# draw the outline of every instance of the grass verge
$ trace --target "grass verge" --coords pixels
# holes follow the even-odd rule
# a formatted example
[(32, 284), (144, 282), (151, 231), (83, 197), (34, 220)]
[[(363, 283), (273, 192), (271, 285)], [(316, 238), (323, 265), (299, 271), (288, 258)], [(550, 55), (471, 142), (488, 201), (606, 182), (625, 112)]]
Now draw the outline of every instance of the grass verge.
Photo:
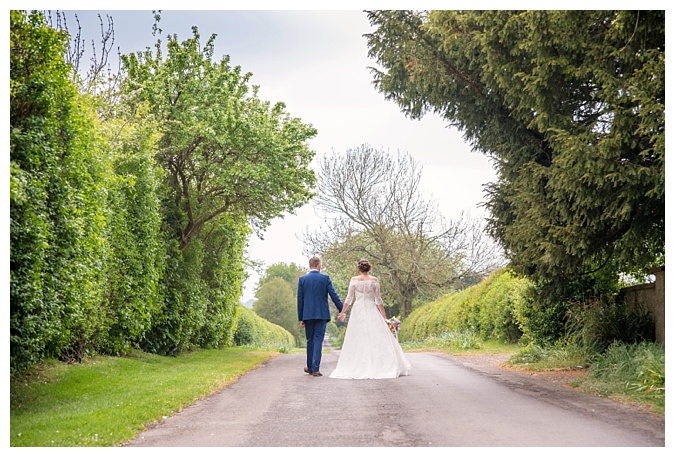
[(450, 354), (470, 355), (485, 354), (504, 354), (508, 355), (515, 354), (519, 349), (519, 345), (514, 343), (508, 343), (498, 340), (482, 340), (472, 333), (467, 331), (447, 331), (438, 336), (427, 337), (424, 341), (409, 341), (401, 343), (402, 348), (406, 351), (423, 351), (434, 350), (444, 352)]
[(574, 344), (557, 344), (547, 347), (532, 345), (522, 348), (506, 362), (512, 367), (536, 371), (571, 370), (585, 368), (586, 374), (571, 382), (571, 386), (578, 388), (588, 393), (622, 402), (629, 402), (649, 408), (653, 412), (660, 415), (665, 415), (665, 346), (656, 343), (646, 342), (630, 344), (615, 342), (602, 352), (597, 353)]
[(661, 415), (665, 415), (665, 347), (659, 344), (647, 342), (633, 344), (613, 343), (604, 352), (593, 357), (588, 375), (575, 381), (572, 385), (590, 393), (620, 401), (626, 401), (636, 403), (648, 407), (655, 413)]
[(148, 423), (161, 420), (188, 405), (232, 383), (242, 374), (256, 367), (277, 353), (247, 348), (236, 347), (216, 350), (202, 350), (174, 357), (159, 356), (138, 352), (126, 357), (96, 357), (77, 365), (70, 365), (59, 362), (49, 362), (28, 377), (10, 381), (10, 446), (116, 446), (133, 439)]

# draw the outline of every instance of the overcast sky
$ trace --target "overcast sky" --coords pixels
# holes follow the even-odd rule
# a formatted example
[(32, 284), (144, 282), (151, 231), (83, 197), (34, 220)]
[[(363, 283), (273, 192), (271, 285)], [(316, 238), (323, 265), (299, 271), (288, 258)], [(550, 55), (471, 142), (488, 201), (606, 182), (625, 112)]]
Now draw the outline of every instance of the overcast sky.
[[(231, 10), (203, 10), (212, 6), (203, 2), (158, 2), (163, 9), (160, 25), (165, 37), (167, 33), (178, 34), (179, 41), (191, 37), (191, 26), (197, 26), (203, 42), (216, 33), (215, 59), (229, 54), (231, 64), (253, 74), (251, 83), (260, 86), (259, 98), (273, 102), (283, 101), (291, 115), (312, 124), (319, 133), (309, 144), (318, 157), (366, 144), (395, 153), (399, 150), (408, 151), (423, 167), (423, 186), (427, 196), (434, 199), (445, 218), (457, 218), (462, 211), (477, 215), (485, 213), (477, 206), (484, 201), (483, 185), (496, 179), (490, 159), (479, 153), (473, 152), (460, 133), (432, 114), (419, 121), (410, 120), (400, 113), (399, 108), (374, 89), (368, 67), (377, 65), (368, 58), (365, 34), (372, 30), (363, 10), (369, 2), (339, 2), (338, 10), (315, 10), (317, 2), (284, 2), (283, 12), (272, 2), (223, 2), (218, 5)], [(151, 48), (157, 38), (152, 36), (153, 16), (151, 10), (159, 6), (150, 4), (143, 10), (146, 1), (115, 3), (115, 7), (127, 10), (91, 10), (92, 2), (31, 2), (31, 7), (67, 11), (71, 31), (75, 24), (70, 19), (76, 10), (85, 38), (99, 38), (98, 14), (109, 15), (114, 19), (115, 45), (124, 54)], [(274, 220), (261, 240), (254, 235), (250, 239), (249, 256), (267, 266), (279, 262), (307, 264), (300, 236), (306, 227), (311, 230), (320, 229), (322, 223), (310, 204), (283, 218)], [(253, 273), (246, 285), (242, 301), (249, 300), (258, 277)], [(407, 2), (370, 2), (375, 7), (401, 8)], [(451, 7), (453, 2), (421, 2), (432, 7)]]

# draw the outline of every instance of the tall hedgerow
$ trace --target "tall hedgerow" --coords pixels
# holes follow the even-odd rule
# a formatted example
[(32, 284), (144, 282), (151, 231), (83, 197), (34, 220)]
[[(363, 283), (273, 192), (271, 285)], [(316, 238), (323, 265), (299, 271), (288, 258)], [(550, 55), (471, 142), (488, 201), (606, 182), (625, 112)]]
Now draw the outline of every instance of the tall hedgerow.
[(106, 171), (97, 132), (95, 115), (85, 97), (79, 95), (70, 78), (70, 67), (64, 61), (68, 36), (47, 26), (44, 15), (38, 12), (10, 11), (10, 360), (12, 370), (33, 366), (45, 357), (79, 358), (93, 349), (93, 341), (103, 328), (101, 305), (105, 210), (105, 191), (101, 185)]
[(528, 280), (516, 276), (507, 269), (500, 269), (480, 283), (462, 291), (449, 294), (435, 301), (414, 310), (402, 323), (399, 337), (401, 341), (421, 341), (429, 337), (442, 335), (445, 331), (461, 331), (468, 330), (484, 339), (499, 339), (511, 342), (517, 341), (521, 337), (522, 332), (516, 319), (517, 314), (516, 310), (524, 300), (525, 293), (530, 284)]
[(165, 267), (165, 247), (161, 229), (162, 219), (161, 196), (164, 173), (156, 164), (153, 156), (158, 136), (155, 123), (147, 115), (147, 108), (141, 104), (130, 113), (107, 118), (104, 127), (108, 140), (107, 146), (110, 159), (110, 168), (106, 184), (107, 192), (105, 281), (104, 306), (106, 313), (107, 331), (100, 344), (100, 349), (107, 353), (120, 354), (141, 346), (153, 322), (157, 317), (163, 300), (162, 283)]
[(68, 31), (49, 26), (43, 13), (11, 11), (10, 40), (10, 339), (12, 372), (30, 368), (47, 358), (78, 359), (93, 353), (122, 354), (136, 348), (163, 354), (173, 354), (199, 347), (225, 347), (236, 343), (237, 308), (245, 275), (245, 246), (252, 227), (261, 232), (271, 220), (302, 205), (311, 198), (314, 175), (308, 166), (314, 154), (306, 142), (317, 133), (312, 126), (288, 115), (282, 102), (272, 105), (257, 98), (257, 89), (248, 85), (250, 75), (228, 65), (228, 58), (213, 62), (214, 36), (202, 48), (196, 28), (193, 38), (180, 44), (175, 36), (168, 38), (166, 60), (161, 50), (123, 57), (123, 68), (110, 80), (92, 80), (92, 84), (75, 85), (81, 81), (68, 61)]

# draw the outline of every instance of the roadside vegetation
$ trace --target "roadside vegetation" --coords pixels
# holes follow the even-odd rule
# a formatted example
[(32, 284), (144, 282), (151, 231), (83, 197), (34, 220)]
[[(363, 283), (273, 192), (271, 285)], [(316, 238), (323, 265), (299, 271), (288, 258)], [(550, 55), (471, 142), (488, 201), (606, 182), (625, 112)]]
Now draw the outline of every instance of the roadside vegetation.
[(405, 350), (438, 350), (453, 354), (506, 354), (511, 355), (505, 363), (511, 368), (539, 371), (578, 370), (580, 375), (572, 385), (590, 393), (624, 401), (633, 401), (650, 407), (658, 414), (665, 413), (665, 345), (653, 342), (653, 324), (646, 313), (638, 308), (627, 308), (617, 301), (599, 302), (574, 307), (574, 314), (567, 319), (566, 333), (552, 342), (538, 338), (538, 332), (528, 332), (533, 324), (526, 317), (531, 315), (530, 284), (526, 279), (519, 278), (507, 269), (501, 269), (479, 284), (459, 292), (451, 293), (415, 310), (401, 325), (399, 338)]
[[(489, 286), (498, 278), (488, 279), (485, 284), (431, 299), (408, 314), (402, 309), (401, 341), (420, 343), (429, 340), (457, 341), (460, 346), (495, 337), (508, 341), (520, 331), (519, 350), (511, 363), (546, 368), (588, 367), (588, 382), (579, 386), (605, 395), (636, 395), (658, 408), (664, 394), (664, 362), (660, 345), (654, 344), (654, 327), (643, 310), (623, 304), (619, 296), (625, 278), (645, 279), (652, 269), (665, 265), (665, 19), (663, 11), (453, 11), (374, 10), (366, 12), (374, 31), (367, 35), (369, 54), (381, 67), (372, 70), (374, 87), (412, 120), (433, 113), (462, 131), (475, 150), (492, 158), (499, 178), (486, 186), (487, 230), (504, 250), (514, 279), (505, 280), (503, 288)], [(613, 388), (593, 387), (600, 383)]]
[(237, 327), (234, 338), (235, 345), (240, 347), (244, 346), (249, 347), (266, 348), (275, 350), (281, 353), (289, 353), (296, 345), (296, 338), (285, 329), (259, 316), (253, 311), (239, 304), (239, 313)]
[(652, 406), (654, 412), (665, 415), (665, 349), (663, 345), (650, 342), (645, 342), (629, 344), (619, 342), (615, 342), (602, 353), (594, 355), (591, 360), (588, 375), (575, 381), (573, 385), (591, 393), (620, 400), (634, 401)]
[(272, 104), (257, 97), (257, 88), (249, 83), (252, 75), (229, 63), (229, 56), (214, 56), (215, 36), (203, 40), (195, 26), (192, 36), (180, 42), (175, 34), (158, 38), (155, 49), (122, 56), (118, 74), (106, 74), (106, 57), (113, 47), (112, 19), (107, 30), (101, 20), (101, 49), (93, 49), (105, 58), (83, 76), (78, 70), (82, 37), (68, 32), (63, 14), (13, 10), (10, 15), (10, 303), (10, 370), (13, 376), (51, 359), (77, 362), (95, 354), (119, 356), (139, 350), (160, 355), (174, 355), (199, 349), (233, 347), (237, 310), (245, 276), (247, 238), (255, 231), (262, 232), (272, 220), (309, 202), (316, 177), (309, 166), (314, 154), (307, 142), (316, 135), (316, 129), (287, 112), (282, 102)]

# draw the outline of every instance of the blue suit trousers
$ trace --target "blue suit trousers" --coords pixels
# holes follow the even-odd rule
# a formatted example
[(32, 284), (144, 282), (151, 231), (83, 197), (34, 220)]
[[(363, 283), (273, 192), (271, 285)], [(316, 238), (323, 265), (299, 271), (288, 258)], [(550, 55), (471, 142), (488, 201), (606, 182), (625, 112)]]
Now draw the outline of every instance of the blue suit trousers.
[(327, 322), (324, 320), (314, 319), (304, 320), (305, 324), (305, 330), (307, 345), (307, 366), (310, 372), (319, 372), (321, 360), (323, 343)]

